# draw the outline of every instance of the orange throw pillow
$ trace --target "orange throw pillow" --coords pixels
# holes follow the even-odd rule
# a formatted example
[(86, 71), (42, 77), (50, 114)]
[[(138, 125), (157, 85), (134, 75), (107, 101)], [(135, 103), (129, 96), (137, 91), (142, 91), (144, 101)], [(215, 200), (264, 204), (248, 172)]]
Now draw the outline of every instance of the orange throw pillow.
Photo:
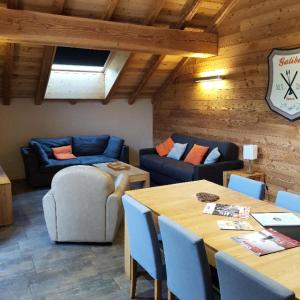
[(57, 160), (64, 160), (73, 159), (77, 157), (72, 154), (72, 149), (71, 145), (67, 145), (69, 146), (65, 146), (53, 148), (52, 149), (54, 156)]
[(168, 154), (171, 150), (173, 148), (174, 144), (173, 140), (170, 138), (169, 137), (166, 141), (156, 146), (156, 150), (159, 155), (160, 156), (164, 156), (168, 155)]
[(195, 144), (190, 151), (186, 157), (184, 161), (184, 162), (189, 163), (194, 165), (198, 165), (202, 162), (205, 155), (209, 149), (209, 147), (202, 146), (198, 145)]

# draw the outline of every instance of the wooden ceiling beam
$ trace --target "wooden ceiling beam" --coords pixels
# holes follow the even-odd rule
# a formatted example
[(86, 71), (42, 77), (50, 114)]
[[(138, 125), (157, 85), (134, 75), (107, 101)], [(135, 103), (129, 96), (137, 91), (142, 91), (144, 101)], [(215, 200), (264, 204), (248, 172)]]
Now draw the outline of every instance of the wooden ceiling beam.
[(141, 94), (144, 87), (145, 87), (152, 75), (157, 69), (161, 62), (164, 58), (166, 56), (160, 55), (154, 55), (151, 59), (149, 63), (149, 66), (146, 72), (138, 86), (134, 92), (131, 96), (128, 101), (129, 104), (132, 105), (140, 95)]
[(144, 22), (145, 25), (149, 25), (149, 26), (153, 25), (156, 21), (166, 1), (167, 0), (153, 0), (153, 3), (150, 14), (147, 17)]
[(176, 78), (178, 74), (187, 63), (189, 60), (189, 58), (185, 57), (180, 60), (180, 61), (176, 66), (174, 70), (172, 71), (164, 82), (161, 86), (155, 93), (152, 98), (153, 100), (154, 103), (168, 87), (169, 85), (173, 83)]
[(182, 11), (180, 20), (175, 25), (171, 26), (172, 28), (179, 29), (184, 29), (188, 24), (194, 17), (197, 13), (201, 4), (202, 4), (203, 0), (193, 0), (191, 4), (190, 4), (187, 2)]
[(108, 4), (104, 17), (103, 15), (103, 20), (111, 20), (112, 17), (120, 1), (121, 0), (108, 0)]
[[(13, 75), (13, 68), (14, 58), (15, 48), (15, 44), (11, 43), (8, 43), (5, 47), (4, 61), (3, 72), (3, 104), (6, 105), (10, 105), (11, 103), (11, 90)], [(12, 9), (19, 9), (20, 5), (19, 0), (7, 0), (7, 8)]]
[(217, 26), (219, 26), (230, 13), (239, 1), (240, 0), (226, 0), (224, 4), (217, 14), (215, 16), (211, 22), (207, 27), (206, 31), (208, 32), (212, 32), (216, 30)]
[[(157, 69), (165, 57), (165, 55), (159, 55), (157, 56), (153, 56), (152, 60), (151, 61), (152, 67), (148, 68), (146, 72), (138, 86), (132, 95), (129, 99), (128, 103), (132, 105), (141, 94), (144, 88), (147, 84), (153, 74)], [(182, 12), (181, 17), (177, 24), (173, 25), (172, 28), (177, 29), (184, 29), (186, 25), (190, 22), (197, 13), (202, 2), (202, 0), (193, 0), (192, 3), (187, 2), (187, 3), (184, 7)]]
[[(39, 81), (38, 83), (34, 101), (36, 105), (41, 105), (44, 100), (49, 80), (51, 72), (53, 61), (55, 57), (56, 49), (56, 47), (52, 46), (45, 46), (44, 51), (42, 63), (40, 71)], [(64, 8), (65, 4), (65, 0), (54, 0), (52, 6), (52, 10), (54, 14), (59, 14), (63, 13)]]
[(0, 8), (0, 40), (9, 42), (28, 43), (39, 45), (45, 45), (73, 47), (96, 49), (103, 49), (120, 50), (136, 52), (145, 52), (157, 54), (165, 54), (185, 56), (203, 56), (203, 53), (210, 56), (217, 55), (217, 34), (188, 32), (173, 29), (167, 29), (149, 26), (130, 24), (67, 16), (49, 14), (30, 11), (11, 10), (4, 8)]

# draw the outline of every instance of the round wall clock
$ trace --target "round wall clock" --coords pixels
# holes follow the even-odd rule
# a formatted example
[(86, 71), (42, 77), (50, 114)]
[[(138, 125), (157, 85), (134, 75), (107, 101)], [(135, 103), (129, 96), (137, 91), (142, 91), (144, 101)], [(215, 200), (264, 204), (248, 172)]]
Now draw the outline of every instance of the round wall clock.
[(296, 120), (300, 118), (300, 48), (296, 48), (292, 49), (273, 49), (268, 58), (269, 68), (269, 76), (268, 89), (266, 97), (267, 102), (270, 108), (274, 111), (291, 121)]

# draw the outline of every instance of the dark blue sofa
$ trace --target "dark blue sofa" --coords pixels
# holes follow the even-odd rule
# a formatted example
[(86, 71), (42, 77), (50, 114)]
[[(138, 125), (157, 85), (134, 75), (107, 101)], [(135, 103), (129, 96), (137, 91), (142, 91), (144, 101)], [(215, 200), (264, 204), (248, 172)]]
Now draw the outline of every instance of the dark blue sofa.
[[(189, 143), (182, 159), (179, 161), (165, 157), (160, 157), (154, 148), (142, 149), (140, 151), (140, 167), (150, 173), (151, 182), (156, 185), (162, 185), (190, 181), (205, 179), (221, 185), (223, 184), (223, 171), (228, 170), (240, 169), (243, 168), (243, 161), (238, 159), (238, 147), (234, 143), (209, 140), (194, 137), (180, 134), (173, 134), (171, 137), (175, 143)], [(193, 146), (195, 144), (210, 147), (207, 156), (213, 148), (218, 147), (221, 154), (218, 162), (210, 164), (203, 164), (195, 166), (184, 162), (184, 159)]]
[[(124, 144), (124, 140), (120, 138), (107, 135), (101, 135), (97, 136), (74, 136), (70, 137), (45, 139), (42, 138), (32, 139), (27, 147), (22, 147), (21, 152), (24, 163), (26, 178), (29, 184), (34, 187), (50, 186), (53, 176), (60, 170), (66, 167), (77, 165), (92, 165), (97, 163), (110, 162), (118, 160), (128, 163), (129, 159), (129, 152), (128, 147)], [(76, 157), (76, 159), (66, 160), (56, 160), (53, 155), (52, 148), (68, 145), (72, 145), (73, 153)]]

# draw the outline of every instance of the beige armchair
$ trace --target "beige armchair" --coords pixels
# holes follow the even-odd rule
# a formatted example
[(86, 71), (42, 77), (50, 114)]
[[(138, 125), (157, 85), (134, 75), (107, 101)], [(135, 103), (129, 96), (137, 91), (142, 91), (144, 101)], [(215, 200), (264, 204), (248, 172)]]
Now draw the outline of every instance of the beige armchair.
[(94, 167), (90, 166), (72, 166), (59, 171), (52, 180), (51, 189), (43, 198), (43, 205), (45, 220), (51, 241), (80, 242), (112, 242), (116, 235), (121, 221), (123, 217), (121, 198), (128, 185), (128, 179), (126, 175), (122, 174), (113, 180), (112, 176)]

